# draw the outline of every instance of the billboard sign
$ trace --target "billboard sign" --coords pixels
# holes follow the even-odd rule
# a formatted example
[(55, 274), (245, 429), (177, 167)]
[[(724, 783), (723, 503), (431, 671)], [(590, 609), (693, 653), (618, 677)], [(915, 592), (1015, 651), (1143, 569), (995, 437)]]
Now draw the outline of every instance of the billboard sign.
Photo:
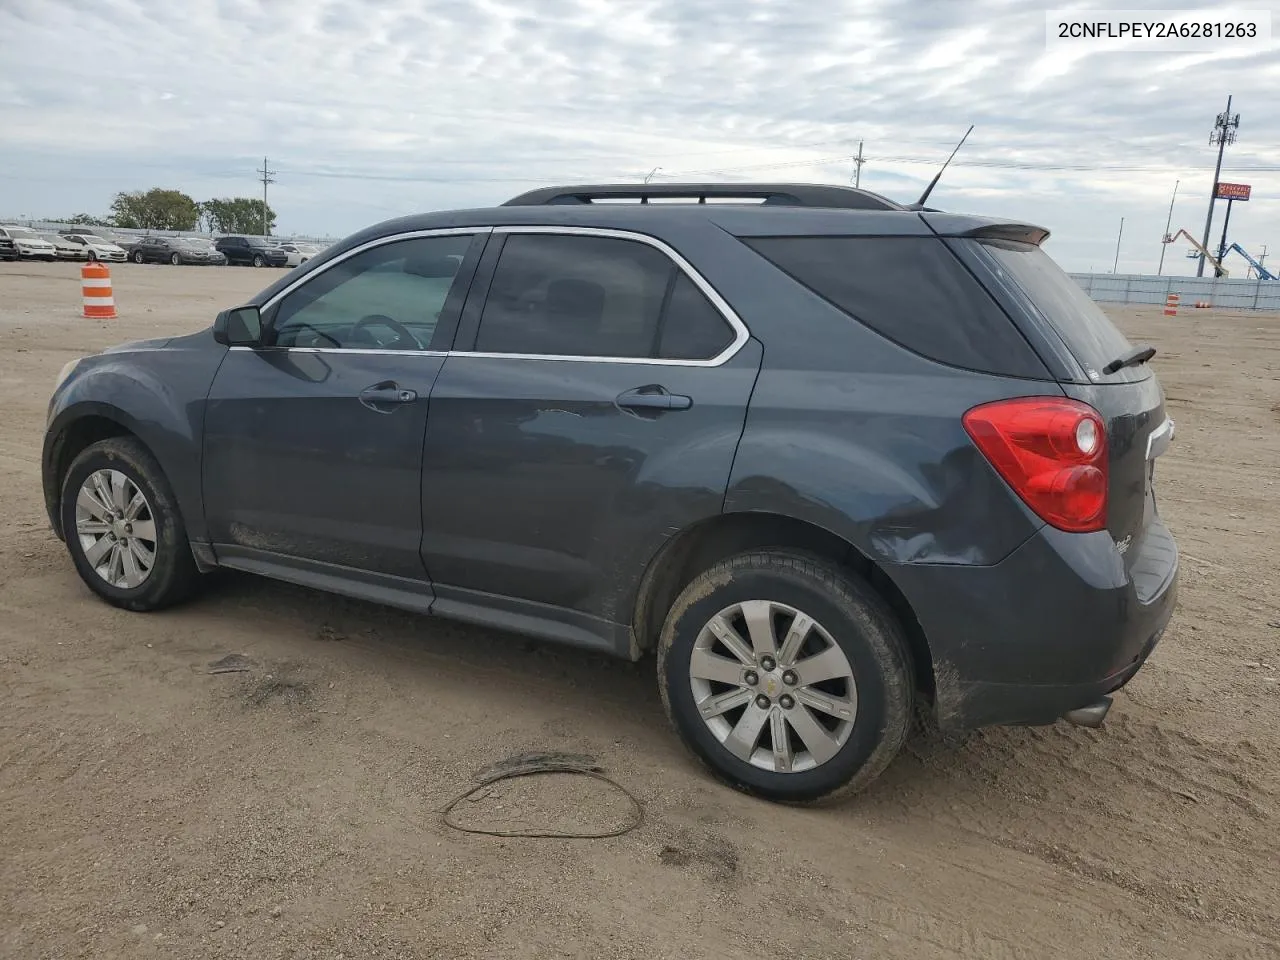
[(1250, 199), (1251, 191), (1251, 185), (1245, 184), (1222, 182), (1217, 182), (1215, 196), (1218, 199), (1237, 200), (1246, 201)]

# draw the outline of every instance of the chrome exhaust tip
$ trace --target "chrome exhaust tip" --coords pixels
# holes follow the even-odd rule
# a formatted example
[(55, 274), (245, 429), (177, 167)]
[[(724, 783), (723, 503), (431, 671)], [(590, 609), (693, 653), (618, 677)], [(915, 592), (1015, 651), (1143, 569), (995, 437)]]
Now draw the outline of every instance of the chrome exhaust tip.
[(1100, 727), (1108, 713), (1113, 701), (1110, 696), (1103, 696), (1097, 701), (1091, 704), (1068, 711), (1063, 715), (1064, 719), (1075, 725), (1092, 728)]

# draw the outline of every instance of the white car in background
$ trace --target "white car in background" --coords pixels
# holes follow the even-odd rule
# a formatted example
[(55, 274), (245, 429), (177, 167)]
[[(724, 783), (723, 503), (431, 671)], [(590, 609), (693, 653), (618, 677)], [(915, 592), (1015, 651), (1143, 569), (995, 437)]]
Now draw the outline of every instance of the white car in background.
[(46, 240), (54, 246), (57, 259), (62, 260), (86, 260), (85, 248), (57, 234), (44, 233), (40, 235), (42, 239)]
[(288, 254), (287, 266), (295, 267), (320, 253), (321, 249), (313, 245), (305, 243), (285, 242), (277, 246)]
[(52, 261), (57, 259), (57, 251), (53, 244), (42, 238), (34, 231), (28, 228), (17, 226), (5, 225), (0, 227), (0, 236), (11, 240), (14, 248), (19, 259), (43, 259)]
[(120, 246), (96, 234), (90, 233), (67, 232), (60, 235), (63, 239), (78, 246), (83, 252), (86, 259), (90, 261), (124, 262), (127, 258), (127, 251)]

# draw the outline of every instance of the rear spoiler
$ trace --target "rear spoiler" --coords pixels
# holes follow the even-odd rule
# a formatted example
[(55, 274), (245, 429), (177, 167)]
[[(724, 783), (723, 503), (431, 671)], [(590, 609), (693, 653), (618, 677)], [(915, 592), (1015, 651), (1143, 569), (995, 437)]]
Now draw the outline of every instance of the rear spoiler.
[(1007, 224), (994, 224), (970, 230), (960, 235), (977, 239), (999, 239), (1029, 243), (1039, 246), (1049, 237), (1048, 229), (1029, 224), (1009, 223)]
[(1028, 243), (1039, 246), (1050, 236), (1049, 230), (1037, 225), (1012, 221), (998, 221), (986, 218), (955, 214), (938, 213), (927, 210), (921, 213), (921, 217), (936, 234), (941, 237), (1001, 240)]

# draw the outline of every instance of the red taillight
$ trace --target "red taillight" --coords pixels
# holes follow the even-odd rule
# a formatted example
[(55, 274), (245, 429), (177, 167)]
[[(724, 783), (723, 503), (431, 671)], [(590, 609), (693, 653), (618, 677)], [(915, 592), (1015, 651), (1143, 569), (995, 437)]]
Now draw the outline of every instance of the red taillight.
[(1104, 529), (1106, 523), (1108, 467), (1105, 425), (1097, 412), (1089, 405), (1064, 398), (1023, 397), (981, 405), (968, 411), (963, 418), (964, 427), (976, 445), (1002, 477), (1039, 517), (1057, 528), (1071, 532), (1090, 532)]

